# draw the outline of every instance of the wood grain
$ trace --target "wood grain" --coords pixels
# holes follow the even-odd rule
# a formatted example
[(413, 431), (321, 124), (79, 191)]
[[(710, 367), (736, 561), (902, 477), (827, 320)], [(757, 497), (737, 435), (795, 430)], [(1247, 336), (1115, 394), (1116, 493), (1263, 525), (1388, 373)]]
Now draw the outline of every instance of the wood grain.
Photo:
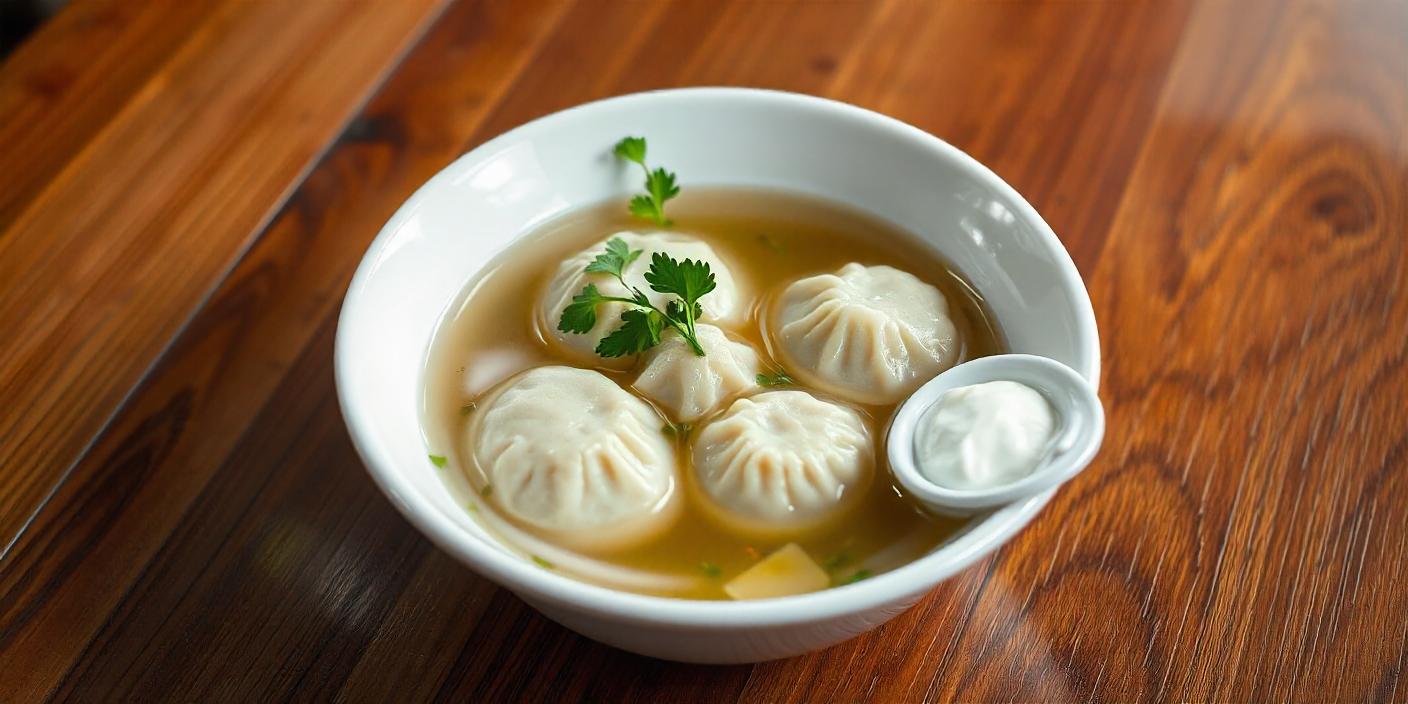
[[(227, 3), (173, 8), (168, 25), (152, 9), (80, 0), (0, 68), (0, 135), (21, 135), (25, 148), (1, 155), (0, 321), (27, 334), (1, 344), (0, 439), (0, 523), (14, 538), (0, 558), (0, 700), (909, 701), (1406, 700), (1408, 650), (1405, 359), (1408, 349), (1408, 6), (1395, 0), (1113, 3), (477, 1), (456, 1), (398, 64), (434, 6)], [(585, 100), (642, 89), (695, 84), (759, 85), (827, 95), (887, 112), (943, 136), (993, 167), (1027, 196), (1061, 235), (1087, 278), (1101, 323), (1109, 430), (1103, 455), (1018, 538), (879, 630), (817, 654), (749, 667), (701, 668), (637, 658), (568, 633), (435, 550), (393, 512), (362, 471), (337, 412), (329, 364), (338, 299), (366, 243), (405, 196), (457, 154), (520, 122)], [(82, 68), (59, 39), (100, 31), (117, 79), (34, 79)], [(251, 77), (220, 71), (256, 47), (240, 34), (269, 30)], [(284, 149), (275, 166), (249, 158), (253, 149)], [(388, 81), (351, 121), (361, 97), (386, 73)], [(164, 170), (113, 163), (140, 153)], [(182, 235), (195, 223), (212, 233), (196, 245)], [(250, 106), (278, 106), (261, 121), (246, 117)], [(32, 127), (34, 116), (54, 116), (51, 134)], [(332, 72), (333, 61), (360, 67), (360, 76)], [(320, 116), (289, 128), (300, 106)]]
[[(63, 143), (50, 156), (47, 139), (34, 139), (40, 158), (23, 146), (5, 173), (26, 173), (34, 167), (42, 185), (16, 190), (32, 194), (0, 235), (0, 329), (25, 332), (0, 341), (0, 397), (22, 412), (0, 416), (0, 544), (8, 543), (82, 447), (88, 443), (271, 214), (315, 156), (322, 152), (437, 8), (441, 0), (405, 2), (240, 2), (199, 5), (211, 15), (159, 61), (144, 62), (147, 72), (125, 72), (138, 85), (121, 107), (105, 103), (106, 90), (93, 110), (108, 117), (99, 129), (61, 128), (55, 141), (90, 135), (60, 167), (48, 160), (63, 156)], [(53, 91), (86, 95), (88, 82), (107, 80), (105, 63), (89, 63)], [(102, 21), (62, 39), (70, 46), (104, 42)], [(5, 72), (20, 79), (15, 91), (32, 94), (44, 86), (23, 79), (34, 71), (23, 66)], [(28, 143), (23, 129), (1, 132)], [(141, 34), (140, 15), (126, 31)], [(129, 20), (114, 14), (108, 20), (120, 24)], [(13, 120), (37, 120), (20, 112)], [(30, 49), (28, 56), (53, 54)]]

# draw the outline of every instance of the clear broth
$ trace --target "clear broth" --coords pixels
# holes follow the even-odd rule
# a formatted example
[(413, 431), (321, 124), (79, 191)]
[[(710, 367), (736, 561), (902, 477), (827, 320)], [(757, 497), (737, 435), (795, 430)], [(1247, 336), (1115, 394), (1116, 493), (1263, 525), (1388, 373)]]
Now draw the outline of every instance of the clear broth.
[[(641, 546), (608, 553), (576, 554), (550, 544), (495, 510), (493, 496), (479, 496), (487, 480), (470, 453), (466, 429), (476, 399), (518, 372), (544, 365), (584, 366), (581, 359), (560, 350), (538, 326), (535, 307), (560, 261), (618, 231), (657, 229), (629, 216), (622, 200), (577, 211), (550, 223), (511, 246), (470, 283), (437, 332), (427, 363), (423, 423), (430, 452), (451, 458), (443, 473), (448, 484), (486, 528), (539, 564), (583, 580), (630, 591), (696, 599), (726, 599), (723, 584), (787, 542), (796, 542), (830, 573), (834, 584), (893, 569), (926, 554), (953, 534), (962, 523), (925, 513), (892, 482), (884, 450), (884, 431), (895, 406), (848, 404), (865, 414), (876, 442), (876, 477), (859, 506), (846, 519), (791, 540), (761, 541), (734, 534), (705, 516), (691, 481), (679, 481), (676, 490), (686, 493), (684, 514), (670, 530)], [(711, 245), (756, 296), (747, 325), (729, 331), (755, 345), (765, 369), (778, 369), (760, 319), (773, 296), (794, 279), (837, 269), (848, 262), (892, 265), (938, 287), (948, 299), (963, 344), (960, 361), (1002, 352), (1001, 336), (975, 290), (937, 254), (908, 235), (861, 213), (809, 198), (756, 190), (694, 189), (669, 203), (674, 230), (695, 236)], [(638, 370), (597, 369), (629, 390)], [(689, 477), (689, 436), (680, 441), (680, 477)]]

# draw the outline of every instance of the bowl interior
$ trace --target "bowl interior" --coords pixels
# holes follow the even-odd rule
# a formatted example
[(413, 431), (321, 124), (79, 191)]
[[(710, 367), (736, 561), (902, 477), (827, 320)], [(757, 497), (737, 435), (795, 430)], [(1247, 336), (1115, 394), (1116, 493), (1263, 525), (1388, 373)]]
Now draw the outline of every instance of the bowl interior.
[[(754, 90), (696, 89), (631, 95), (578, 107), (520, 127), (466, 154), (427, 183), (389, 221), (368, 252), (350, 287), (339, 325), (335, 359), (340, 399), (353, 439), (377, 482), (403, 513), (444, 548), (500, 582), (549, 602), (587, 601), (600, 608), (619, 608), (633, 600), (680, 601), (611, 592), (516, 563), (458, 506), (427, 459), (420, 423), (421, 383), (427, 348), (439, 320), (461, 289), (495, 255), (540, 224), (576, 208), (634, 192), (640, 175), (611, 156), (611, 146), (624, 135), (648, 136), (651, 160), (676, 170), (684, 186), (762, 187), (824, 198), (866, 211), (914, 234), (955, 264), (986, 299), (1012, 351), (1045, 356), (1067, 364), (1094, 383), (1098, 378), (1099, 350), (1089, 299), (1070, 258), (1040, 217), (1012, 189), (964, 154), (917, 129), (864, 110), (816, 98)], [(911, 566), (833, 592), (889, 597), (922, 591), (1014, 534), (1047, 500), (1045, 496), (977, 518), (963, 534)], [(820, 593), (782, 600), (823, 602), (841, 598)], [(699, 610), (750, 605), (693, 603)]]

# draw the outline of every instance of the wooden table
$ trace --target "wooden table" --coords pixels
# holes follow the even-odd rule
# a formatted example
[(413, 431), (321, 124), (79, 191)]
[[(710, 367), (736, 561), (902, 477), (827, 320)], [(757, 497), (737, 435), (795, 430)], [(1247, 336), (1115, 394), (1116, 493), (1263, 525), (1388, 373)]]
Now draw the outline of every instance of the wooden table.
[[(694, 2), (363, 0), (75, 0), (0, 67), (0, 701), (420, 700), (675, 701), (1164, 700), (1408, 701), (1408, 2), (1397, 0)], [(830, 96), (888, 113), (947, 139), (994, 168), (1047, 216), (1086, 276), (1102, 331), (1109, 430), (1102, 456), (1018, 538), (876, 632), (810, 656), (754, 666), (695, 667), (648, 660), (600, 646), (560, 628), (431, 547), (378, 494), (353, 453), (336, 406), (329, 358), (339, 301), (363, 249), (400, 201), (454, 156), (525, 120), (600, 96), (695, 83), (765, 86)]]

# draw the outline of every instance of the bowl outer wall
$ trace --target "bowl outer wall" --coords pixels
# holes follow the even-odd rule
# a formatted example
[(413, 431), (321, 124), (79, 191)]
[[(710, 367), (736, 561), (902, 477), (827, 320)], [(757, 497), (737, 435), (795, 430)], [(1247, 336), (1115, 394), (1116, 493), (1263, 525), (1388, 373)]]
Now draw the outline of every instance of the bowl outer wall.
[[(903, 610), (940, 581), (986, 555), (1019, 531), (1049, 500), (1051, 492), (990, 514), (930, 555), (898, 569), (855, 584), (811, 594), (754, 602), (705, 602), (638, 595), (590, 585), (544, 570), (505, 551), (447, 512), (447, 503), (410, 479), (434, 470), (412, 465), (404, 437), (391, 437), (376, 408), (386, 397), (367, 390), (367, 375), (388, 353), (367, 343), (374, 323), (394, 323), (394, 306), (377, 297), (376, 279), (394, 267), (398, 253), (434, 236), (416, 231), (426, 218), (445, 218), (444, 207), (467, 187), (474, 193), (502, 196), (504, 210), (532, 211), (512, 235), (483, 253), (448, 288), (457, 291), (493, 254), (536, 225), (612, 192), (631, 193), (638, 176), (596, 162), (597, 183), (586, 184), (582, 173), (560, 173), (535, 158), (560, 148), (562, 141), (596, 140), (607, 163), (611, 140), (626, 133), (650, 135), (653, 161), (679, 169), (686, 187), (695, 182), (668, 145), (696, 138), (679, 126), (656, 121), (687, 114), (697, 121), (735, 120), (742, 128), (731, 133), (728, 148), (692, 149), (696, 173), (717, 173), (748, 162), (738, 154), (766, 150), (767, 142), (797, 138), (787, 120), (796, 120), (818, 140), (853, 133), (870, 148), (893, 151), (895, 160), (936, 163), (964, 184), (940, 195), (991, 217), (950, 228), (1002, 255), (1004, 225), (1021, 229), (1028, 240), (1012, 247), (1061, 282), (1052, 292), (1071, 320), (1068, 363), (1093, 384), (1099, 384), (1099, 345), (1090, 301), (1076, 269), (1055, 235), (1025, 200), (991, 172), (955, 148), (912, 126), (860, 108), (815, 97), (750, 89), (705, 88), (650, 92), (597, 101), (541, 118), (502, 135), (465, 154), (425, 184), (393, 216), (370, 247), (349, 288), (339, 323), (335, 364), (339, 398), (353, 441), (376, 483), (413, 524), (450, 554), (573, 628), (628, 649), (676, 659), (718, 661), (623, 642), (606, 631), (648, 628), (662, 633), (709, 632), (725, 636), (751, 630), (760, 633), (795, 626), (811, 632), (812, 645), (785, 639), (774, 650), (788, 654), (827, 644), (814, 628), (854, 620), (864, 631)], [(822, 148), (797, 151), (798, 160), (784, 176), (748, 172), (735, 179), (701, 179), (704, 184), (781, 188), (841, 201), (882, 217), (905, 207), (903, 194), (872, 193), (848, 199), (847, 185), (862, 191), (876, 176), (833, 168), (835, 155)], [(973, 272), (960, 266), (979, 288), (1023, 285), (1005, 270)], [(422, 362), (433, 326), (417, 342)], [(833, 633), (836, 641), (857, 633), (852, 626)], [(525, 187), (516, 202), (504, 188)], [(907, 198), (929, 200), (936, 194), (917, 192)], [(816, 181), (788, 183), (799, 173)], [(429, 280), (454, 275), (431, 270)], [(545, 193), (533, 193), (533, 184), (546, 185)], [(749, 660), (773, 655), (759, 652)]]

